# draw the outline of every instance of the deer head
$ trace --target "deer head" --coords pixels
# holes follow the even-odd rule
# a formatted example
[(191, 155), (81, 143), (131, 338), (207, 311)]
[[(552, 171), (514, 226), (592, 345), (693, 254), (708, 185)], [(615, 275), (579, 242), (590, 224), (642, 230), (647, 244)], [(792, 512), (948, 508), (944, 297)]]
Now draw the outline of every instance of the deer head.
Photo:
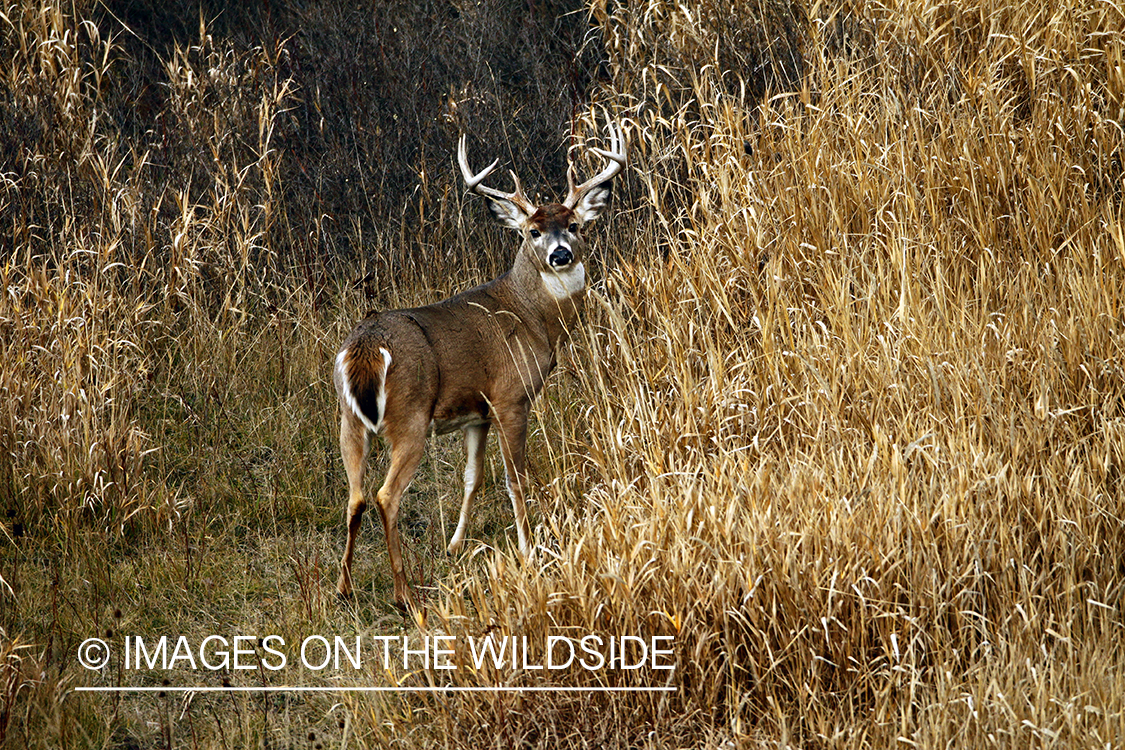
[(519, 179), (514, 172), (510, 172), (515, 190), (509, 193), (485, 186), (483, 182), (498, 164), (498, 159), (476, 175), (468, 165), (465, 135), (461, 138), (458, 150), (458, 162), (468, 188), (485, 197), (488, 208), (498, 223), (521, 233), (523, 240), (521, 248), (540, 272), (553, 297), (568, 296), (585, 282), (581, 255), (586, 245), (581, 233), (584, 225), (600, 216), (610, 197), (612, 180), (624, 167), (626, 159), (624, 140), (619, 129), (610, 127), (611, 150), (591, 149), (609, 161), (601, 172), (580, 185), (575, 185), (575, 171), (573, 163), (568, 167), (568, 195), (562, 203), (546, 203), (538, 206), (526, 197)]

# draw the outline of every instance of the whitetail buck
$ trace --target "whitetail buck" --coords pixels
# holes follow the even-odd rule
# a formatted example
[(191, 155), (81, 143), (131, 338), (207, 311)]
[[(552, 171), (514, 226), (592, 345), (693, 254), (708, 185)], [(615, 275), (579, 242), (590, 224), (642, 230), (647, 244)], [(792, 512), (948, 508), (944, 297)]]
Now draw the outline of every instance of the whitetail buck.
[(522, 242), (511, 269), (501, 277), (429, 306), (370, 314), (349, 335), (335, 359), (334, 378), (341, 406), (340, 446), (348, 478), (347, 537), (338, 589), (345, 598), (352, 593), (351, 564), (365, 504), (363, 485), (370, 433), (384, 436), (391, 445), (390, 468), (376, 499), (383, 523), (393, 576), (396, 603), (412, 609), (416, 606), (404, 573), (397, 522), (400, 500), (419, 464), (427, 435), (463, 430), (466, 455), (463, 502), (458, 524), (447, 551), (457, 553), (463, 542), (474, 497), (481, 482), (485, 444), (490, 427), (497, 428), (522, 556), (530, 555), (530, 536), (525, 505), (525, 448), (529, 408), (556, 363), (556, 346), (576, 319), (585, 287), (583, 226), (601, 214), (610, 196), (612, 178), (622, 170), (626, 159), (621, 131), (611, 127), (611, 150), (592, 149), (609, 162), (599, 174), (576, 187), (573, 164), (568, 170), (568, 195), (563, 202), (536, 206), (524, 195), (518, 177), (511, 171), (515, 191), (507, 193), (481, 185), (500, 160), (474, 175), (467, 162), (465, 136), (459, 141), (458, 162), (468, 188), (484, 196), (489, 209), (498, 223), (521, 232)]

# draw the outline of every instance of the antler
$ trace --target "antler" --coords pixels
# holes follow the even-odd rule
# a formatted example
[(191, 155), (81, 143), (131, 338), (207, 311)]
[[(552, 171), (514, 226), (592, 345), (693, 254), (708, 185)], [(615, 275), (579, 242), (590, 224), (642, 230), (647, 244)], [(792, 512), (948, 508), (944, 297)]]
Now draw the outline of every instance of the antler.
[(574, 208), (585, 194), (593, 188), (612, 179), (624, 168), (626, 161), (625, 143), (620, 130), (617, 126), (610, 124), (610, 151), (593, 148), (589, 149), (610, 161), (605, 168), (597, 175), (576, 187), (574, 183), (575, 175), (574, 163), (570, 164), (567, 174), (569, 191), (563, 205), (570, 209)]
[(509, 171), (515, 186), (515, 192), (507, 193), (480, 184), (489, 175), (499, 162), (499, 157), (482, 171), (474, 175), (467, 161), (466, 135), (463, 134), (459, 142), (458, 151), (458, 162), (468, 189), (483, 195), (511, 202), (528, 215), (533, 214), (537, 208), (524, 194), (519, 180), (514, 171)]

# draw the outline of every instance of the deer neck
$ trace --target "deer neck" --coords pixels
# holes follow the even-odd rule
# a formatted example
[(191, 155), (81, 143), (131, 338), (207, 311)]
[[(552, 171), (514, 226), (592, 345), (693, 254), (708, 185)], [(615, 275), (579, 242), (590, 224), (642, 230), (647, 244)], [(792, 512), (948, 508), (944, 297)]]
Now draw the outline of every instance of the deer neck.
[(538, 319), (545, 328), (549, 341), (552, 346), (568, 331), (577, 317), (585, 287), (585, 273), (580, 263), (563, 274), (555, 274), (540, 271), (522, 251), (517, 256), (509, 275), (514, 294), (524, 308), (522, 314)]

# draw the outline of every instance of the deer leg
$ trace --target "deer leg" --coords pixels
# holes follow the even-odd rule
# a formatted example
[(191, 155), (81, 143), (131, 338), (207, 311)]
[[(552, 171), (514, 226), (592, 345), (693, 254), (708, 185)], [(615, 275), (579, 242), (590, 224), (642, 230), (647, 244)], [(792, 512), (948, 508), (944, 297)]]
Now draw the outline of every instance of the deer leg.
[(519, 544), (520, 553), (527, 559), (530, 555), (530, 531), (528, 525), (524, 492), (527, 485), (525, 470), (525, 459), (528, 409), (526, 405), (521, 405), (505, 411), (502, 417), (498, 414), (497, 424), (500, 437), (500, 444), (505, 466), (506, 483), (512, 502)]
[(391, 463), (385, 480), (377, 495), (377, 503), (383, 523), (394, 583), (394, 596), (397, 604), (410, 610), (417, 609), (411, 589), (406, 579), (402, 558), (397, 520), (401, 498), (412, 479), (423, 454), (425, 435), (425, 425), (419, 430), (412, 430), (393, 439), (391, 450)]
[(366, 427), (350, 409), (342, 409), (340, 437), (341, 452), (348, 480), (348, 500), (346, 512), (347, 540), (341, 564), (341, 573), (338, 583), (338, 593), (345, 598), (352, 595), (351, 565), (356, 539), (360, 530), (362, 515), (366, 507), (366, 503), (363, 493), (363, 487), (369, 443)]
[(464, 475), (464, 496), (458, 525), (447, 548), (448, 554), (457, 554), (461, 549), (466, 531), (470, 512), (477, 491), (482, 481), (485, 446), (489, 426), (487, 422), (482, 424), (465, 427), (464, 433), (466, 456), (466, 465)]

